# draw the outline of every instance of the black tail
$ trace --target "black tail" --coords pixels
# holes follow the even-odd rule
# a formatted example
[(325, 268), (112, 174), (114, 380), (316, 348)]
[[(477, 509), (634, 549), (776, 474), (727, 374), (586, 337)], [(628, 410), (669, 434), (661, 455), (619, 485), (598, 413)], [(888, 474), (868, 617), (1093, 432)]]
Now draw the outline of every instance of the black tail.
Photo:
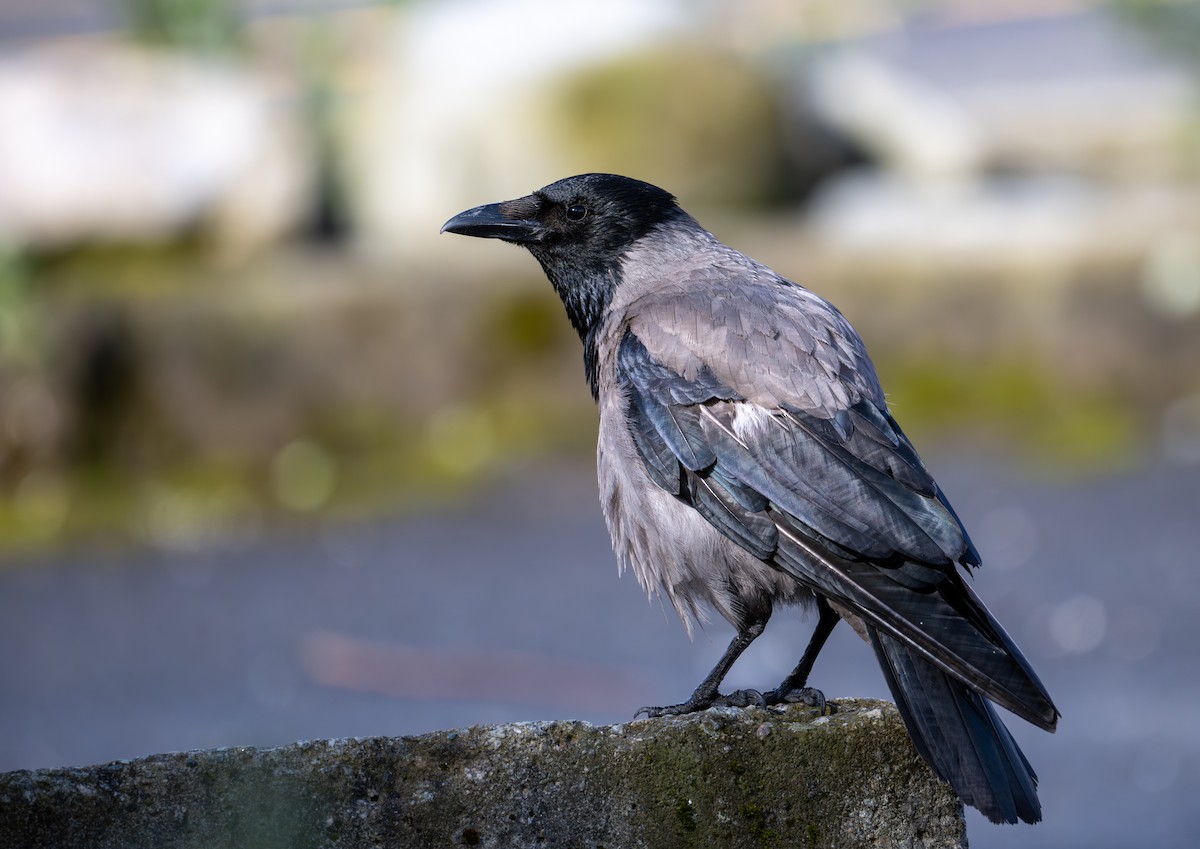
[(949, 783), (965, 803), (977, 808), (993, 822), (1039, 822), (1042, 808), (1036, 794), (1037, 776), (989, 702), (960, 681), (935, 667), (890, 636), (869, 628), (872, 644), (902, 718), (919, 753), (942, 779)]

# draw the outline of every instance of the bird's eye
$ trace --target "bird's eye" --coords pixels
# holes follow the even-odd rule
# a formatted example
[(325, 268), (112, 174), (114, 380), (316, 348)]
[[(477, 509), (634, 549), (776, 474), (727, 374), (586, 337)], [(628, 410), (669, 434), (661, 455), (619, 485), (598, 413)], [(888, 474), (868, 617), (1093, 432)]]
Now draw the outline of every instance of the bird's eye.
[(573, 204), (568, 206), (565, 213), (568, 220), (575, 222), (579, 221), (586, 217), (588, 211), (586, 207), (580, 204)]

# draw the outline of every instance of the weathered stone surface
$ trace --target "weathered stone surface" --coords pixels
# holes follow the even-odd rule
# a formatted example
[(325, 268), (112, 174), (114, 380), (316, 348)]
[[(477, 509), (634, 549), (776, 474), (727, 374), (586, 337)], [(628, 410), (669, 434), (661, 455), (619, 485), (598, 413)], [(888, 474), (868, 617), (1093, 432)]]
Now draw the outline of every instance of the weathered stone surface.
[(0, 846), (73, 848), (78, 847), (238, 847), (423, 847), (465, 845), (492, 847), (840, 847), (958, 847), (966, 844), (961, 804), (947, 786), (935, 779), (914, 752), (893, 706), (879, 701), (841, 701), (839, 712), (827, 718), (799, 705), (777, 712), (717, 708), (694, 716), (603, 726), (561, 721), (472, 728), (413, 737), (317, 741), (264, 750), (244, 748), (161, 755), (91, 767), (12, 772), (0, 776)]

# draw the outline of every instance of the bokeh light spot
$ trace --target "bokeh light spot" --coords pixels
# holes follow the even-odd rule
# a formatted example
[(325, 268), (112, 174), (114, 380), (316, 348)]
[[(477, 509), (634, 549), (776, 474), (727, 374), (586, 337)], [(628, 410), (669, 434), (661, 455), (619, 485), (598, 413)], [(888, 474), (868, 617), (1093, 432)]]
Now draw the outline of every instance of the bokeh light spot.
[(1050, 614), (1048, 623), (1049, 635), (1062, 651), (1068, 653), (1087, 653), (1098, 647), (1104, 638), (1107, 628), (1107, 612), (1102, 602), (1092, 596), (1084, 595), (1076, 595), (1066, 600), (1055, 607)]
[(337, 465), (333, 457), (321, 446), (308, 440), (293, 440), (276, 455), (272, 467), (272, 479), (277, 500), (284, 506), (297, 511), (310, 511), (318, 509), (330, 499), (337, 479)]
[(447, 408), (439, 412), (429, 421), (427, 441), (429, 457), (436, 465), (449, 474), (466, 476), (483, 470), (495, 457), (498, 450), (498, 442), (495, 425), (485, 411), (463, 406)]
[(1170, 236), (1161, 240), (1151, 248), (1142, 275), (1142, 292), (1149, 306), (1164, 317), (1180, 319), (1200, 313), (1200, 245), (1191, 234)]
[(1162, 419), (1162, 439), (1163, 451), (1168, 459), (1181, 464), (1200, 464), (1200, 392), (1183, 396), (1173, 401), (1165, 410)]
[(67, 517), (70, 504), (69, 491), (60, 477), (46, 470), (33, 470), (22, 479), (15, 492), (15, 509), (26, 530), (33, 536), (44, 539), (52, 537), (60, 531)]
[(1033, 557), (1038, 545), (1038, 532), (1033, 519), (1027, 511), (1019, 507), (1009, 506), (995, 508), (986, 514), (972, 535), (981, 553), (985, 564), (1003, 570), (1017, 569), (1023, 566)]

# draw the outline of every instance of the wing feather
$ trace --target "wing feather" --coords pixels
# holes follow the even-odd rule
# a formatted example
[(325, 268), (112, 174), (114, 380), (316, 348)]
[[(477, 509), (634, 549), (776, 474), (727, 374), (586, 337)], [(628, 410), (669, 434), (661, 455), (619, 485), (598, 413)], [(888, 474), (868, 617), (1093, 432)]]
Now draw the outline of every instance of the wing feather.
[[(888, 412), (865, 351), (844, 322), (824, 331), (808, 313), (799, 328), (787, 326), (788, 309), (753, 315), (763, 304), (748, 298), (735, 323), (725, 299), (674, 299), (669, 304), (645, 309), (628, 326), (618, 348), (616, 377), (628, 397), (632, 438), (653, 482), (690, 504), (727, 538), (821, 593), (852, 607), (876, 628), (898, 640), (946, 672), (1036, 724), (1051, 728), (1056, 714), (1040, 683), (1012, 642), (964, 584), (956, 566), (975, 566), (980, 561), (963, 527), (912, 446)], [(701, 344), (705, 325), (718, 324), (726, 341)], [(673, 320), (696, 331), (687, 342), (668, 331)], [(777, 348), (752, 375), (749, 366), (772, 342)], [(656, 328), (649, 320), (664, 309), (671, 318)], [(731, 344), (746, 357), (730, 357)], [(816, 357), (803, 350), (811, 341)]]

